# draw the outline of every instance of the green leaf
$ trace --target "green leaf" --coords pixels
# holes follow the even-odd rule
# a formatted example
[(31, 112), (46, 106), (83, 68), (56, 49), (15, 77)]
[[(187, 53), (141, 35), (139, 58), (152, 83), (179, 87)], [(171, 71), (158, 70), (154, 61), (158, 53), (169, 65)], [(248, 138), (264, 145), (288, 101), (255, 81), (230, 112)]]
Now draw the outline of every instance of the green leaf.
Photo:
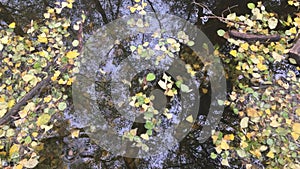
[(255, 8), (255, 4), (253, 3), (249, 3), (248, 2), (247, 7), (252, 10), (253, 9)]
[(267, 139), (267, 143), (270, 147), (271, 146), (274, 144), (274, 141), (270, 138)]
[(182, 84), (180, 86), (181, 91), (187, 93), (191, 91), (192, 90), (188, 88), (190, 87), (186, 86), (188, 85)]
[(64, 102), (60, 102), (58, 105), (58, 109), (61, 111), (65, 110), (67, 106), (68, 105)]
[(194, 46), (195, 42), (193, 41), (188, 41), (187, 44), (189, 46)]
[(219, 29), (217, 32), (218, 36), (219, 36), (223, 37), (225, 33), (226, 32), (222, 29)]
[(210, 156), (212, 159), (216, 159), (217, 157), (217, 153), (216, 155), (213, 151), (210, 155)]
[(154, 124), (150, 121), (146, 121), (145, 128), (149, 130), (153, 129), (154, 128)]
[(130, 46), (131, 53), (132, 52), (133, 52), (138, 48), (135, 46)]
[(154, 73), (148, 73), (146, 79), (146, 80), (150, 82), (151, 81), (155, 80), (156, 77)]

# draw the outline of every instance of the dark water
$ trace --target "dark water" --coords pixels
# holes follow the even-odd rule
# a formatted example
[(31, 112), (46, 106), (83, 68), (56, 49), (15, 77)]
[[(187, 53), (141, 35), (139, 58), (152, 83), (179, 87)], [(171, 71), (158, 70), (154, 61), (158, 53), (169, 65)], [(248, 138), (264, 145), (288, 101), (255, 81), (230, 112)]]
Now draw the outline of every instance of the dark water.
[[(214, 149), (211, 138), (203, 143), (199, 143), (199, 136), (201, 129), (206, 117), (206, 113), (209, 109), (210, 99), (210, 92), (206, 94), (202, 93), (200, 100), (200, 111), (192, 131), (178, 144), (174, 146), (172, 150), (144, 159), (140, 159), (124, 158), (119, 156), (115, 156), (95, 144), (89, 137), (81, 127), (80, 120), (73, 116), (73, 108), (71, 107), (66, 111), (64, 115), (58, 115), (60, 124), (56, 128), (58, 135), (45, 139), (45, 149), (42, 153), (43, 162), (36, 167), (41, 169), (52, 168), (63, 168), (78, 169), (93, 168), (97, 169), (104, 168), (110, 169), (115, 168), (168, 168), (172, 169), (213, 168), (226, 168), (221, 166), (220, 159), (212, 160), (209, 155)], [(216, 31), (221, 28), (226, 29), (226, 25), (215, 19), (206, 20), (201, 18), (206, 15), (207, 11), (205, 11), (188, 0), (163, 0), (153, 1), (147, 0), (148, 5), (147, 10), (150, 11), (175, 15), (185, 19), (193, 23), (204, 32), (213, 44), (225, 45), (225, 40), (217, 36)], [(67, 11), (62, 15), (70, 16), (74, 22), (78, 20), (81, 11), (84, 10), (87, 16), (87, 21), (84, 27), (86, 39), (97, 29), (111, 21), (130, 13), (127, 7), (133, 3), (133, 1), (127, 0), (107, 0), (103, 1), (93, 0), (79, 0), (74, 5), (75, 10)], [(9, 1), (1, 0), (1, 5), (5, 6), (10, 11), (9, 15), (13, 17), (22, 27), (29, 24), (31, 19), (39, 20), (48, 5), (53, 6), (53, 2), (43, 0), (27, 1)], [(256, 1), (226, 0), (219, 1), (204, 0), (199, 2), (206, 5), (215, 14), (219, 16), (228, 14), (230, 12), (235, 12), (239, 14), (249, 13), (246, 3)], [(226, 133), (234, 131), (234, 126), (238, 125), (236, 119), (238, 118), (226, 108), (218, 128)], [(286, 3), (279, 0), (264, 1), (266, 8), (278, 13), (280, 17), (286, 16), (290, 10)], [(205, 87), (209, 90), (209, 82), (205, 81), (205, 73), (200, 71), (198, 75), (200, 86)], [(72, 128), (80, 128), (80, 134), (79, 138), (71, 138), (70, 135)], [(114, 112), (108, 113), (110, 120), (121, 124), (122, 120), (115, 116)], [(240, 168), (240, 164), (237, 160), (231, 168)], [(192, 59), (186, 58), (187, 62), (195, 63), (200, 62)], [(101, 77), (98, 90), (107, 83), (101, 83)], [(192, 54), (188, 50), (180, 54)], [(5, 20), (5, 14), (2, 14), (0, 19)], [(101, 102), (106, 99), (105, 97), (100, 99)], [(102, 103), (104, 104), (100, 106), (106, 106), (106, 101)], [(230, 90), (230, 84), (227, 89)]]

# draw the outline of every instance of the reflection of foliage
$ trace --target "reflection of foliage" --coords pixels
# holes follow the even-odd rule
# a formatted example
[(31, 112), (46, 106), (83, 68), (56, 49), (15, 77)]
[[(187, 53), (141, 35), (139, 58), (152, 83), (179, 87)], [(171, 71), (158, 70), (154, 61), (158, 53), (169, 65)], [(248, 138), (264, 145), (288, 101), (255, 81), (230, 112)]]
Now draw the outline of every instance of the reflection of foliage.
[[(46, 137), (53, 127), (52, 117), (57, 116), (57, 113), (64, 111), (67, 107), (68, 91), (73, 81), (72, 74), (77, 69), (73, 69), (82, 46), (82, 40), (80, 26), (83, 22), (84, 18), (73, 25), (73, 29), (78, 31), (78, 39), (73, 40), (69, 33), (72, 28), (70, 20), (61, 16), (62, 10), (68, 8), (72, 9), (73, 0), (68, 0), (65, 2), (58, 2), (54, 8), (48, 7), (42, 23), (40, 22), (32, 21), (24, 36), (17, 35), (13, 32), (17, 24), (14, 22), (9, 24), (5, 30), (1, 30), (0, 35), (1, 67), (0, 74), (1, 78), (0, 97), (1, 137), (5, 138), (0, 140), (1, 160), (3, 167), (7, 166), (8, 162), (12, 162), (18, 168), (33, 168), (39, 163), (39, 153), (43, 148), (43, 143), (40, 142), (41, 138)], [(10, 121), (12, 125), (2, 125)], [(73, 45), (68, 45), (69, 41)]]
[[(258, 41), (248, 42), (227, 37), (227, 41), (230, 42), (233, 47), (227, 56), (220, 54), (224, 62), (230, 64), (228, 70), (235, 73), (231, 75), (234, 86), (228, 101), (220, 102), (233, 108), (234, 113), (238, 114), (241, 118), (240, 125), (235, 134), (228, 134), (224, 135), (221, 131), (215, 131), (212, 137), (213, 141), (216, 146), (216, 153), (211, 154), (212, 158), (222, 157), (222, 165), (230, 166), (228, 159), (241, 158), (247, 168), (252, 168), (254, 164), (252, 160), (257, 159), (269, 168), (300, 168), (299, 159), (299, 138), (300, 134), (299, 127), (300, 123), (299, 114), (300, 110), (299, 103), (300, 80), (295, 73), (299, 67), (292, 70), (288, 70), (279, 77), (272, 68), (276, 65), (288, 64), (284, 60), (287, 56), (288, 48), (291, 47), (288, 42), (295, 39), (296, 35), (299, 30), (299, 16), (294, 17), (288, 16), (287, 21), (278, 21), (275, 14), (267, 12), (261, 2), (256, 5), (250, 2), (247, 7), (252, 10), (252, 15), (245, 15), (238, 16), (234, 13), (229, 14), (226, 19), (228, 26), (235, 27), (241, 33), (248, 33), (265, 35), (272, 34), (281, 34), (281, 39), (275, 42), (268, 42), (262, 43)], [(282, 23), (286, 30), (280, 31), (274, 31), (278, 23)], [(219, 29), (218, 35), (226, 37), (225, 31)]]
[[(154, 58), (155, 62), (155, 65), (159, 65), (163, 61), (167, 59), (172, 59), (179, 53), (180, 49), (180, 43), (190, 46), (194, 46), (194, 41), (191, 41), (186, 33), (182, 31), (178, 32), (176, 39), (169, 37), (165, 37), (163, 30), (158, 30), (151, 35), (153, 42), (144, 42), (141, 44), (135, 45), (131, 45), (130, 48), (131, 52), (138, 55), (142, 59), (148, 60)], [(141, 147), (145, 151), (149, 151), (149, 147), (143, 142), (150, 140), (154, 132), (157, 133), (161, 130), (159, 126), (162, 122), (159, 112), (162, 110), (157, 110), (154, 108), (153, 101), (155, 98), (153, 95), (149, 96), (140, 91), (130, 98), (130, 106), (135, 107), (142, 114), (145, 121), (144, 127), (146, 130), (146, 132), (139, 135), (137, 134), (138, 128), (130, 129), (132, 130), (124, 132), (123, 138), (135, 142), (134, 146)], [(156, 84), (152, 84), (149, 86), (158, 85), (163, 94), (168, 97), (170, 101), (174, 100), (175, 96), (179, 94), (178, 88), (182, 92), (187, 93), (191, 91), (188, 86), (184, 84), (183, 79), (181, 76), (176, 77), (176, 81), (170, 76), (163, 72), (161, 79), (157, 79), (158, 74), (148, 72), (146, 77), (141, 79), (139, 85), (143, 85), (143, 91), (145, 91), (148, 87), (147, 83), (158, 83)], [(128, 9), (133, 13), (137, 13), (142, 16), (147, 15), (147, 13), (144, 9), (148, 4), (139, 0), (135, 0), (136, 4)], [(141, 17), (137, 19), (130, 19), (127, 23), (130, 27), (143, 28), (150, 25)], [(173, 118), (173, 114), (169, 110), (168, 108), (164, 108), (163, 112), (161, 113), (169, 122)], [(191, 70), (190, 65), (186, 65), (187, 72), (193, 76), (196, 74)], [(191, 115), (186, 118), (187, 122), (193, 123), (194, 119)]]

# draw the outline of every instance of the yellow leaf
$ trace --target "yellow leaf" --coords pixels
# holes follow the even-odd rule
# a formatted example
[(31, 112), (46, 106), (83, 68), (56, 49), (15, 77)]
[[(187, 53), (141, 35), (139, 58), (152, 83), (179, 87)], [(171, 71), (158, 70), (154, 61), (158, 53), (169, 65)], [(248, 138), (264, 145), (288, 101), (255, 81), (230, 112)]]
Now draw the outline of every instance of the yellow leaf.
[(149, 98), (145, 98), (144, 101), (146, 104), (149, 103), (150, 103), (150, 99)]
[(137, 128), (130, 130), (130, 134), (134, 136), (137, 134)]
[(255, 45), (251, 45), (250, 47), (251, 51), (255, 52), (258, 51), (258, 47)]
[(14, 23), (13, 21), (11, 24), (10, 23), (8, 27), (14, 29), (16, 25), (15, 21)]
[(12, 106), (15, 104), (15, 100), (13, 99), (9, 101), (8, 104), (8, 108), (14, 107)]
[(298, 17), (293, 20), (295, 21), (294, 24), (299, 27), (300, 25), (300, 18)]
[(23, 165), (19, 164), (13, 168), (16, 169), (22, 169), (23, 167)]
[(174, 96), (174, 92), (172, 90), (168, 90), (166, 93), (167, 96), (169, 96), (173, 97)]
[(58, 84), (66, 84), (67, 81), (62, 80), (64, 79), (59, 79)]
[(171, 119), (172, 118), (172, 114), (170, 113), (164, 113), (164, 115), (165, 115), (167, 119)]
[(300, 107), (295, 110), (297, 111), (295, 111), (298, 116), (300, 116)]
[(207, 94), (208, 93), (208, 89), (204, 88), (202, 88), (202, 90), (203, 94)]
[(31, 134), (35, 139), (38, 135), (38, 132), (34, 132)]
[(79, 136), (80, 130), (76, 129), (78, 130), (72, 130), (71, 133), (71, 137), (74, 138), (78, 138)]
[(232, 134), (228, 134), (224, 136), (224, 139), (228, 141), (230, 141), (234, 140), (234, 135)]
[(266, 156), (270, 158), (274, 158), (274, 154), (273, 151), (269, 151)]
[(49, 102), (51, 101), (52, 97), (53, 96), (49, 95), (48, 96), (44, 98), (44, 102), (48, 103)]
[(48, 114), (42, 114), (38, 119), (36, 123), (38, 126), (44, 125), (48, 123), (51, 118), (52, 117)]
[(66, 6), (71, 9), (72, 9), (73, 5), (74, 4), (70, 3)]
[(300, 135), (299, 134), (295, 132), (291, 132), (291, 135), (295, 141), (299, 138)]
[(249, 46), (249, 44), (247, 43), (242, 43), (241, 46), (242, 49), (247, 50), (248, 50)]
[(218, 136), (216, 135), (212, 135), (214, 136), (211, 136), (214, 144), (215, 144), (218, 138)]
[(149, 140), (149, 138), (148, 134), (141, 134), (141, 138), (143, 138), (145, 140)]
[(297, 32), (296, 27), (292, 27), (290, 30), (290, 31), (292, 34), (296, 34)]
[(133, 13), (135, 12), (137, 8), (133, 7), (130, 7), (130, 12)]
[(228, 167), (230, 166), (228, 160), (226, 159), (222, 159), (221, 164), (225, 166), (229, 166)]
[(9, 152), (10, 158), (16, 153), (18, 153), (20, 148), (20, 145), (16, 144), (15, 144), (10, 148)]
[(20, 117), (21, 118), (25, 118), (27, 116), (28, 112), (26, 111), (19, 111), (18, 113)]
[(248, 143), (243, 141), (241, 141), (240, 146), (243, 150), (245, 148), (248, 147)]
[(237, 55), (237, 51), (235, 50), (231, 50), (230, 53), (232, 56), (236, 57)]
[(71, 85), (73, 82), (73, 78), (69, 78), (67, 82), (67, 85)]
[(191, 115), (187, 117), (186, 120), (187, 121), (191, 123), (193, 123), (194, 120), (192, 115)]
[(276, 127), (274, 128), (281, 126), (281, 123), (277, 122), (276, 119), (273, 119), (271, 123), (270, 124), (271, 127)]
[(256, 109), (252, 108), (247, 108), (247, 110), (246, 111), (248, 116), (251, 117), (258, 117), (259, 115)]
[(294, 132), (298, 134), (300, 134), (300, 123), (294, 123), (292, 127), (293, 131)]
[(43, 14), (44, 18), (48, 19), (49, 17), (50, 19), (50, 13), (45, 13)]
[(253, 151), (250, 151), (253, 155), (259, 158), (260, 156), (261, 158), (261, 151), (260, 153), (259, 149), (257, 149)]
[(38, 35), (38, 42), (43, 43), (47, 43), (48, 41), (48, 40), (45, 33), (41, 33), (43, 34)]
[(257, 66), (257, 68), (261, 71), (267, 70), (268, 68), (269, 67), (261, 63), (258, 63)]
[(270, 109), (266, 109), (265, 111), (267, 115), (270, 115), (271, 113)]
[(66, 55), (67, 58), (72, 59), (77, 57), (78, 55), (79, 57), (79, 53), (76, 51), (69, 51)]
[(0, 118), (4, 116), (7, 111), (7, 109), (5, 107), (4, 109), (0, 109)]
[(229, 149), (229, 145), (227, 144), (226, 140), (222, 139), (220, 146), (223, 150), (228, 150)]
[(35, 109), (35, 103), (31, 102), (27, 104), (24, 108), (24, 110), (28, 112), (30, 109), (30, 111), (34, 111)]

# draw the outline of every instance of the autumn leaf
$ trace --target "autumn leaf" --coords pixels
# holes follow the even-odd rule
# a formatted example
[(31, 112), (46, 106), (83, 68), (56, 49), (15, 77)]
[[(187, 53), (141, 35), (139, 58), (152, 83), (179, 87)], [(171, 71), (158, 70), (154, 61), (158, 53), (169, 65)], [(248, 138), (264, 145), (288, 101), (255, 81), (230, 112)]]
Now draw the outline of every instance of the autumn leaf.
[(10, 23), (8, 27), (14, 29), (16, 25), (15, 21), (14, 23), (13, 21), (11, 24)]
[(12, 158), (17, 155), (17, 157), (19, 152), (20, 146), (21, 145), (15, 144), (10, 148), (9, 152), (10, 158)]
[(187, 121), (191, 123), (195, 122), (194, 121), (193, 116), (191, 115), (187, 117), (186, 120)]
[(44, 113), (44, 114), (41, 115), (38, 119), (36, 123), (38, 126), (44, 125), (48, 123), (50, 121), (51, 117), (49, 114)]
[(149, 138), (148, 134), (141, 134), (141, 138), (143, 138), (145, 140), (149, 140)]
[(223, 150), (228, 150), (229, 149), (229, 145), (227, 143), (225, 139), (222, 139), (220, 146)]
[(78, 55), (79, 57), (79, 53), (76, 51), (69, 51), (66, 55), (67, 58), (72, 59), (77, 57)]
[(241, 120), (240, 125), (242, 129), (244, 128), (247, 128), (248, 127), (249, 117), (245, 117)]

